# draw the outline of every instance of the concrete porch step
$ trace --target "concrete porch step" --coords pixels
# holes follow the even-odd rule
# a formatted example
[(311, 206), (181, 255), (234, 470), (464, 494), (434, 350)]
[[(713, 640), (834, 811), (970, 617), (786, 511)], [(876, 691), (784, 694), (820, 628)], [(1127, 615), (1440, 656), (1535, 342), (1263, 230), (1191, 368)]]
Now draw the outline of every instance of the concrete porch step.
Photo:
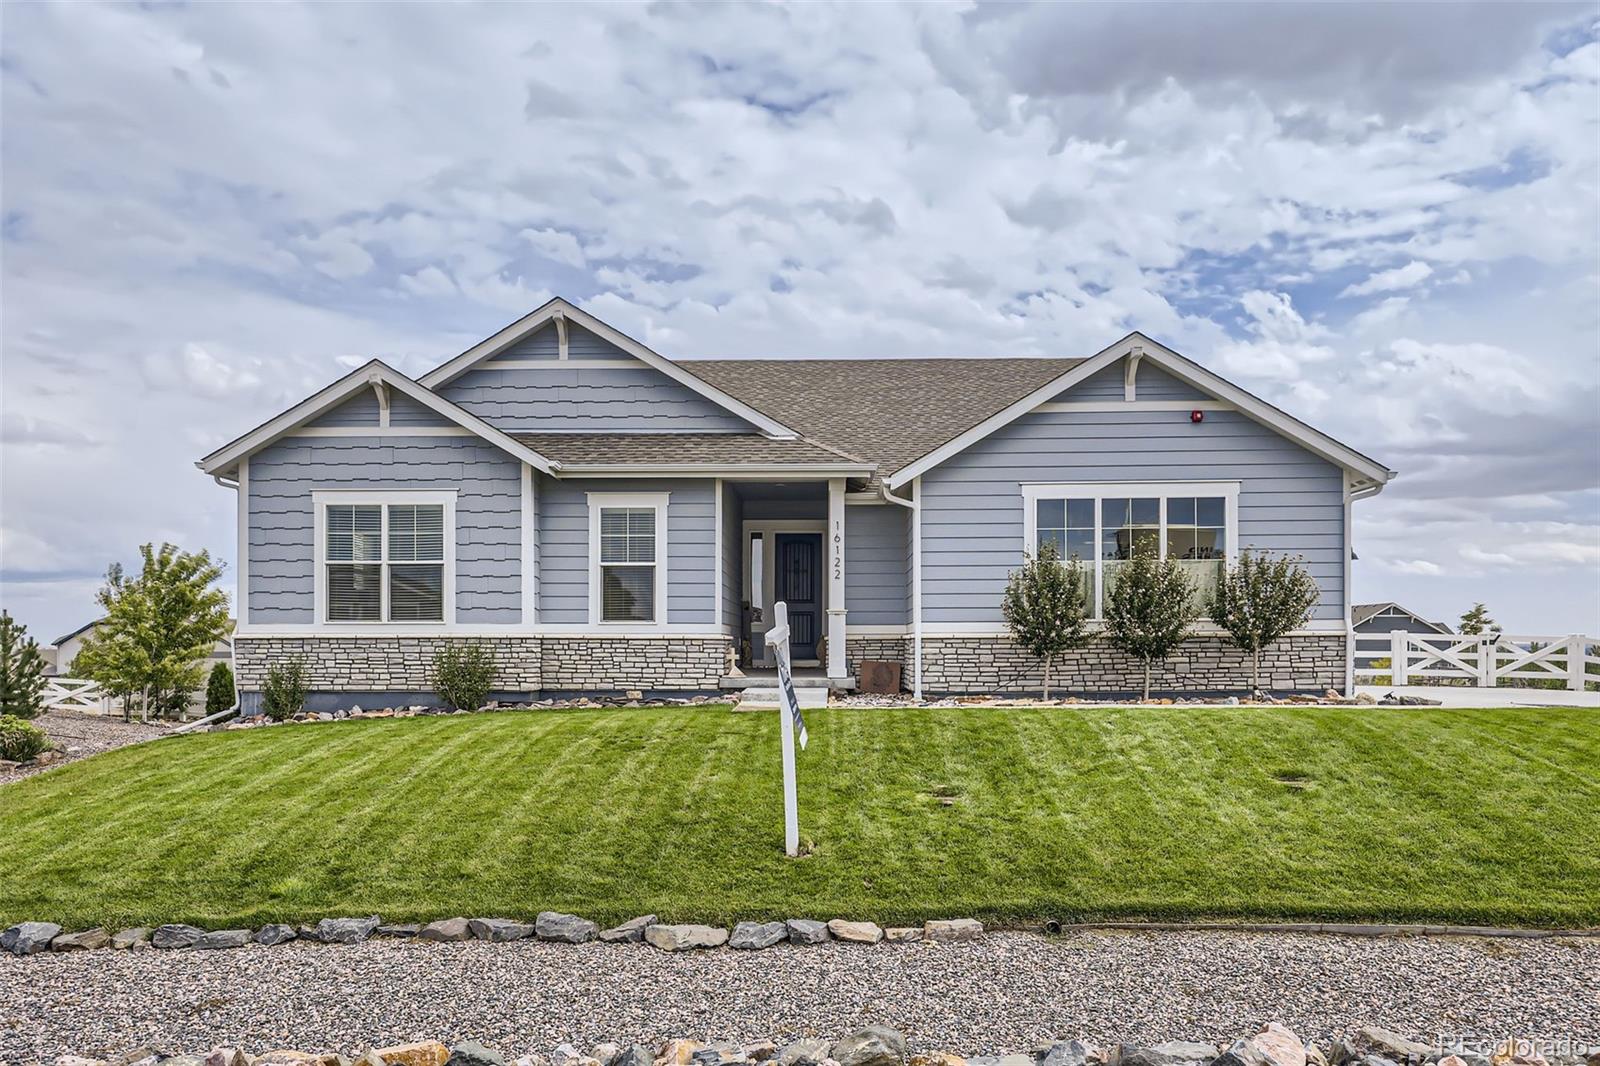
[[(737, 706), (743, 709), (779, 708), (780, 704), (779, 690), (775, 687), (747, 687), (741, 691)], [(825, 687), (811, 687), (796, 685), (795, 691), (799, 706), (803, 709), (827, 706), (829, 690)]]

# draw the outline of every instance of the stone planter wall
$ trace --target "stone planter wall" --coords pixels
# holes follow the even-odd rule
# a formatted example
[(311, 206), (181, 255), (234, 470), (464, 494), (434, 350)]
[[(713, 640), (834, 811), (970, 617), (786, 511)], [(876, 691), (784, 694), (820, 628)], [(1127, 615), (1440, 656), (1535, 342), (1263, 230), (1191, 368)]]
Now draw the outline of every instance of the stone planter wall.
[(481, 644), (491, 648), (497, 661), (496, 698), (537, 699), (545, 693), (670, 692), (715, 691), (725, 670), (730, 636), (660, 637), (517, 636), (471, 637), (363, 637), (331, 635), (311, 637), (239, 637), (234, 642), (235, 670), (247, 714), (259, 708), (261, 689), (272, 664), (297, 659), (306, 664), (310, 710), (331, 710), (349, 707), (433, 702), (432, 662), (435, 652), (446, 642)]
[[(1041, 686), (1041, 663), (1005, 636), (943, 637), (923, 636), (923, 682), (926, 693), (945, 694), (1037, 693)], [(1239, 693), (1249, 689), (1251, 674), (1249, 657), (1220, 637), (1195, 637), (1152, 671), (1152, 693)], [(1345, 636), (1338, 634), (1287, 637), (1262, 652), (1261, 679), (1263, 689), (1281, 692), (1321, 692), (1328, 688), (1345, 688)], [(1064, 655), (1052, 668), (1052, 695), (1125, 695), (1142, 690), (1142, 664), (1098, 640), (1087, 647)]]

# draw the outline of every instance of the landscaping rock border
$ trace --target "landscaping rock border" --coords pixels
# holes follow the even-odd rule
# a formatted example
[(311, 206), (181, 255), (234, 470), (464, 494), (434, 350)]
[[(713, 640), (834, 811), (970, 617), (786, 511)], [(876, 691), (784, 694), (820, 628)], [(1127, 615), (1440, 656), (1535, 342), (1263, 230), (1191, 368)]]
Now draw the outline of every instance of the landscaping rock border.
[(1270, 1021), (1222, 1049), (1209, 1043), (1175, 1040), (1148, 1045), (1121, 1043), (1104, 1047), (1081, 1039), (1059, 1039), (1025, 1054), (964, 1056), (940, 1050), (910, 1052), (903, 1034), (884, 1025), (869, 1025), (835, 1040), (807, 1036), (781, 1045), (769, 1039), (746, 1044), (673, 1039), (654, 1049), (637, 1044), (599, 1043), (586, 1053), (564, 1042), (547, 1054), (527, 1053), (513, 1058), (473, 1040), (448, 1046), (434, 1039), (377, 1048), (357, 1048), (350, 1055), (277, 1049), (253, 1056), (236, 1047), (218, 1046), (203, 1055), (170, 1053), (144, 1046), (111, 1061), (63, 1054), (54, 1066), (758, 1066), (1138, 1066), (1600, 1066), (1600, 1047), (1545, 1048), (1531, 1041), (1506, 1038), (1486, 1053), (1431, 1045), (1372, 1026), (1359, 1027), (1322, 1046), (1303, 1039), (1281, 1023)]

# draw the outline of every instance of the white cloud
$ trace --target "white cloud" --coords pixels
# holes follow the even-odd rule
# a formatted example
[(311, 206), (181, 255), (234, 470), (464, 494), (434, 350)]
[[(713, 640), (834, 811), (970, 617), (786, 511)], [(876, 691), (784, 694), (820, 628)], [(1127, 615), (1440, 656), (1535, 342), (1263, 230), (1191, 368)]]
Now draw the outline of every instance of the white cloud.
[(1361, 296), (1381, 292), (1398, 291), (1414, 287), (1433, 275), (1433, 269), (1425, 262), (1414, 260), (1402, 266), (1374, 273), (1362, 282), (1350, 285), (1340, 293), (1341, 297)]

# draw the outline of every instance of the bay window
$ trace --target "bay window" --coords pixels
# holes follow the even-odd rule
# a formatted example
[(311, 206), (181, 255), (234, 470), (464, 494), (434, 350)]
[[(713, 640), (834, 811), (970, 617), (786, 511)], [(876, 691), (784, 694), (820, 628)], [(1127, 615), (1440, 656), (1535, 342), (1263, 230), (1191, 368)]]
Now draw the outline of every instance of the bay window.
[(315, 577), (318, 623), (446, 623), (452, 621), (454, 492), (318, 492), (313, 494), (316, 511), (317, 572)]
[(1102, 617), (1104, 604), (1120, 573), (1136, 551), (1148, 550), (1180, 562), (1202, 602), (1207, 600), (1236, 544), (1238, 482), (1231, 482), (1023, 485), (1025, 512), (1025, 550), (1031, 555), (1047, 544), (1053, 545), (1063, 560), (1077, 560), (1085, 566), (1086, 594), (1094, 618)]

